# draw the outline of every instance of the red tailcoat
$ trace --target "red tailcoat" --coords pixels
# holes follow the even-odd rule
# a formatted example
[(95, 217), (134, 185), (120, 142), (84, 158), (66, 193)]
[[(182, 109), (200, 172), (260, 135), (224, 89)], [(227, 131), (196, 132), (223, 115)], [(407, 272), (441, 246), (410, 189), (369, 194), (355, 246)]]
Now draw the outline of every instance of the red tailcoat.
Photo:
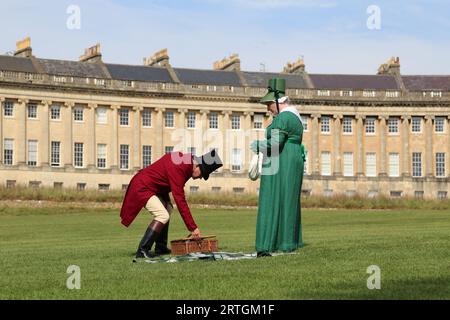
[(169, 191), (171, 192), (181, 215), (188, 230), (192, 231), (197, 228), (190, 211), (185, 198), (184, 187), (186, 183), (192, 176), (193, 166), (191, 153), (184, 154), (180, 152), (173, 152), (165, 155), (157, 161), (145, 168), (140, 170), (131, 180), (127, 189), (122, 206), (120, 215), (122, 224), (127, 227), (131, 224), (141, 210), (152, 196), (159, 195), (168, 198)]

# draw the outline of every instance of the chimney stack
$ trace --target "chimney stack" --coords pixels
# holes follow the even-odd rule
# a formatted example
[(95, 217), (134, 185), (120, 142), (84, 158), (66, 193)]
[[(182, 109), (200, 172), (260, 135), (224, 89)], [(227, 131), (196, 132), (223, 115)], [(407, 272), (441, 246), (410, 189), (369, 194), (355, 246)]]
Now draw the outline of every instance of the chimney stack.
[(169, 57), (167, 48), (166, 48), (157, 52), (151, 56), (143, 59), (145, 67), (146, 66), (155, 66), (166, 67), (170, 66), (169, 61)]
[(96, 45), (86, 49), (85, 49), (85, 54), (79, 57), (79, 61), (84, 62), (88, 62), (93, 63), (101, 61), (102, 55), (100, 49), (100, 43), (97, 43)]
[(296, 74), (300, 74), (305, 72), (305, 67), (304, 60), (301, 58), (295, 62), (291, 63), (292, 62), (288, 62), (284, 68), (283, 73)]
[(30, 37), (28, 37), (24, 39), (16, 42), (16, 50), (14, 54), (14, 56), (21, 57), (29, 58), (33, 56), (32, 55), (31, 41)]
[(238, 54), (233, 54), (226, 58), (225, 58), (219, 61), (214, 62), (213, 67), (214, 70), (235, 71), (240, 71), (240, 60)]
[(391, 57), (388, 61), (388, 62), (381, 65), (380, 66), (378, 69), (378, 74), (385, 74), (400, 75), (400, 62), (399, 57)]

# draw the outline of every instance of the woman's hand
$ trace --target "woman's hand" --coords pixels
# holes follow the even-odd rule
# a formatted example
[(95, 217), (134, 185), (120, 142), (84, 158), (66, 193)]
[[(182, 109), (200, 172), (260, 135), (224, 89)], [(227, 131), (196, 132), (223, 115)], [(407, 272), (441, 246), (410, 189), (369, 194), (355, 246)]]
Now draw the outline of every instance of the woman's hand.
[(192, 238), (197, 239), (201, 237), (201, 233), (199, 229), (200, 228), (196, 228), (195, 230), (191, 232), (190, 238)]

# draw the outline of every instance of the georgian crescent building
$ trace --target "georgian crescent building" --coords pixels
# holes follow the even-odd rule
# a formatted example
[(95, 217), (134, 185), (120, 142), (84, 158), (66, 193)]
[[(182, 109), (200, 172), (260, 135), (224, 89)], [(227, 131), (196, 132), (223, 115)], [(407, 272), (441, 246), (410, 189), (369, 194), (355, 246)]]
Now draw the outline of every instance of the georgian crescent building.
[(287, 94), (302, 116), (304, 127), (303, 142), (307, 151), (303, 194), (320, 195), (344, 194), (370, 196), (446, 198), (449, 192), (450, 144), (450, 76), (401, 75), (399, 58), (392, 58), (378, 68), (378, 75), (308, 74), (302, 59), (289, 64), (279, 73), (241, 71), (239, 58), (236, 54), (214, 63), (212, 70), (175, 68), (170, 65), (167, 50), (163, 50), (144, 60), (143, 65), (124, 65), (103, 63), (99, 45), (87, 49), (78, 62), (37, 58), (32, 55), (31, 42), (29, 38), (18, 42), (15, 55), (0, 55), (0, 184), (9, 187), (20, 185), (39, 187), (93, 188), (102, 190), (126, 188), (133, 174), (173, 149), (200, 155), (216, 147), (225, 165), (207, 181), (188, 181), (187, 192), (258, 192), (259, 182), (248, 179), (247, 170), (252, 154), (249, 147), (252, 140), (264, 138), (264, 128), (272, 121), (265, 107), (257, 102), (266, 92), (268, 79), (278, 76), (287, 80)]

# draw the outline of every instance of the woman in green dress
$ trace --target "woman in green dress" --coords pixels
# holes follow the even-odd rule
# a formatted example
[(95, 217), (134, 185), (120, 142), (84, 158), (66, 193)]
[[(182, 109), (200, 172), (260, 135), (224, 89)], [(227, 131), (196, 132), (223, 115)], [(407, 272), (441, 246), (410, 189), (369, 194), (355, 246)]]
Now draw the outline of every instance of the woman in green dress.
[(290, 252), (303, 246), (301, 224), (301, 213), (300, 198), (304, 164), (304, 150), (302, 143), (303, 125), (297, 109), (288, 105), (288, 98), (285, 94), (285, 79), (274, 78), (269, 81), (269, 93), (261, 99), (261, 103), (265, 104), (274, 117), (273, 121), (266, 130), (266, 139), (255, 141), (250, 145), (253, 152), (262, 152), (264, 156), (263, 166), (261, 176), (256, 233), (256, 249), (258, 257), (272, 255), (269, 253), (277, 251)]

